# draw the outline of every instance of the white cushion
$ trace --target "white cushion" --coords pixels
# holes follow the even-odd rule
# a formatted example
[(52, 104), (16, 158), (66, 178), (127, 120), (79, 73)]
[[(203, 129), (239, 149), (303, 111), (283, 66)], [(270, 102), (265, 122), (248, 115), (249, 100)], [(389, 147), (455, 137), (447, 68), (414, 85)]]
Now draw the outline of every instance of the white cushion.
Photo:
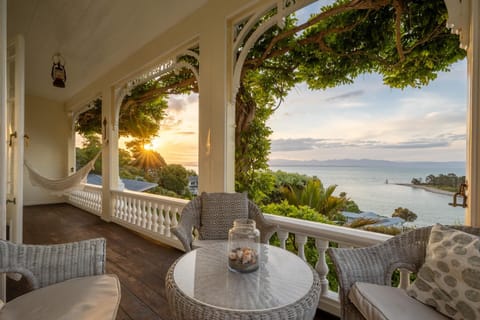
[(420, 269), (415, 280), (407, 291), (409, 295), (423, 303), (430, 305), (440, 312), (454, 319), (471, 320), (480, 319), (480, 237), (462, 231), (436, 224), (432, 228), (426, 251), (425, 262)]
[(66, 320), (115, 319), (120, 301), (120, 283), (116, 275), (108, 275), (95, 276), (78, 278), (69, 280), (39, 289), (30, 292), (24, 295), (20, 296), (9, 302), (0, 310), (0, 319), (5, 320)]
[(429, 320), (448, 319), (430, 307), (421, 303), (407, 295), (403, 289), (392, 287), (360, 282), (356, 282), (352, 287), (349, 293), (349, 299), (366, 319), (373, 320), (385, 320), (389, 319), (402, 320), (409, 320), (416, 319)]

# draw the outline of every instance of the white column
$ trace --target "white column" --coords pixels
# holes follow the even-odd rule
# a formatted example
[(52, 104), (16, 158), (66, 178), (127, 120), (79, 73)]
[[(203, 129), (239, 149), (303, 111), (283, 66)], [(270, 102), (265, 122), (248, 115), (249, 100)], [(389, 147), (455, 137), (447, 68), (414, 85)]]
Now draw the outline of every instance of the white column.
[(212, 20), (202, 26), (200, 42), (200, 76), (201, 80), (199, 92), (199, 191), (219, 191), (234, 192), (234, 144), (235, 138), (234, 134), (235, 114), (234, 107), (228, 104), (228, 93), (230, 89), (230, 82), (227, 82), (228, 66), (230, 62), (230, 45), (226, 27), (227, 23), (224, 18), (216, 18), (212, 14)]
[[(6, 239), (6, 204), (7, 170), (7, 146), (6, 142), (7, 128), (7, 87), (6, 78), (7, 56), (7, 4), (6, 0), (0, 0), (0, 239)], [(6, 302), (6, 279), (5, 274), (0, 277), (0, 299)]]
[(6, 203), (7, 169), (7, 146), (6, 142), (7, 140), (6, 136), (7, 132), (7, 90), (6, 85), (7, 53), (7, 4), (6, 0), (0, 0), (0, 239), (6, 239)]
[(67, 172), (68, 170), (67, 175), (69, 175), (73, 174), (76, 170), (76, 135), (74, 123), (75, 123), (75, 116), (73, 112), (69, 111), (68, 110), (67, 118), (69, 123), (68, 124), (70, 128), (69, 134), (67, 142), (67, 166), (68, 164)]
[(468, 132), (467, 168), (468, 192), (468, 206), (465, 220), (465, 224), (480, 227), (480, 2), (476, 0), (471, 1), (470, 37), (467, 53), (468, 61), (469, 111), (467, 128)]
[[(102, 93), (102, 145), (102, 209), (101, 218), (106, 221), (111, 221), (113, 207), (111, 199), (112, 180), (112, 171), (111, 173), (112, 162), (111, 137), (112, 119), (111, 114), (112, 116), (113, 103), (112, 92), (110, 88), (105, 88)], [(117, 165), (118, 167), (118, 160)]]

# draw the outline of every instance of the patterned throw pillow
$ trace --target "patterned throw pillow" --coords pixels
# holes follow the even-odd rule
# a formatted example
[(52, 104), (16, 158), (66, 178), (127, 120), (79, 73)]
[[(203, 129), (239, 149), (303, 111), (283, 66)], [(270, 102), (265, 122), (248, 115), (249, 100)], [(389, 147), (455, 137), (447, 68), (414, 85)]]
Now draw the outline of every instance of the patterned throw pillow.
[(244, 219), (248, 218), (248, 199), (246, 193), (202, 193), (201, 197), (202, 201), (202, 206), (200, 218), (201, 224), (199, 230), (200, 239), (207, 240), (224, 240), (228, 239), (228, 231), (233, 225), (233, 221), (236, 219)]
[(466, 233), (462, 231), (436, 224), (432, 229), (427, 247), (426, 258), (425, 262), (418, 272), (416, 279), (406, 291), (409, 295), (425, 304), (432, 306), (438, 311), (454, 319), (480, 319), (480, 237)]

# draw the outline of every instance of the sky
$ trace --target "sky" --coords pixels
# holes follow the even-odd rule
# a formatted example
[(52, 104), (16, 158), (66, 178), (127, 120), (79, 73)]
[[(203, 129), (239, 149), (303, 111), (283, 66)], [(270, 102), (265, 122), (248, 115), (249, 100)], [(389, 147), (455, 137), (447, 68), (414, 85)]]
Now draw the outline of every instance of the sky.
[[(420, 89), (392, 89), (382, 84), (382, 80), (378, 75), (370, 74), (361, 76), (351, 85), (345, 85), (323, 91), (310, 91), (305, 84), (300, 84), (295, 87), (266, 124), (272, 129), (270, 159), (311, 160), (354, 159), (372, 159), (398, 161), (465, 161), (466, 151), (467, 79), (466, 62), (465, 60), (451, 66), (451, 71), (439, 74), (437, 79), (427, 86)], [(171, 96), (166, 118), (161, 122), (159, 135), (153, 141), (154, 148), (162, 154), (168, 163), (179, 163), (189, 166), (196, 166), (198, 159), (198, 94)]]
[[(354, 159), (370, 159), (400, 161), (466, 161), (467, 64), (464, 60), (451, 66), (450, 72), (439, 73), (438, 78), (422, 89), (392, 89), (382, 84), (380, 76), (373, 74), (361, 75), (352, 85), (345, 85), (323, 91), (311, 91), (302, 83), (295, 87), (267, 123), (272, 130), (270, 159), (311, 160)], [(161, 153), (168, 163), (179, 163), (189, 166), (195, 166), (198, 161), (198, 94), (170, 97), (167, 119), (161, 122), (161, 130), (158, 137), (153, 140), (153, 147)], [(316, 2), (296, 13), (300, 23), (306, 20), (313, 13), (319, 11), (321, 6), (331, 3), (331, 0)]]
[(341, 86), (323, 91), (310, 91), (305, 84), (301, 84), (291, 91), (281, 106), (267, 123), (273, 129), (271, 159), (315, 160), (344, 159), (377, 159), (397, 161), (465, 161), (466, 148), (467, 81), (466, 60), (451, 66), (451, 71), (439, 74), (438, 78), (429, 85), (420, 89), (392, 89), (382, 84), (380, 76), (372, 74), (361, 76), (354, 84)]
[(164, 158), (168, 164), (176, 163), (189, 167), (193, 167), (198, 165), (198, 114), (199, 110), (198, 101), (198, 94), (192, 94), (188, 95), (178, 95), (170, 96), (168, 103), (167, 116), (160, 123), (160, 130), (157, 136), (153, 139), (152, 144), (153, 149), (159, 152)]

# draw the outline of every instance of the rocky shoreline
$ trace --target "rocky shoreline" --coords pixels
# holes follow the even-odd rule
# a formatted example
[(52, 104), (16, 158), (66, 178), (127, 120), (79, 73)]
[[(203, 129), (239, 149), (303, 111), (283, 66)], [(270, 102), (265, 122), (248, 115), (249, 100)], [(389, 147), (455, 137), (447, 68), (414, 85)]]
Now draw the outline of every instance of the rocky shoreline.
[(440, 194), (451, 196), (455, 195), (454, 194), (454, 192), (452, 192), (435, 188), (427, 186), (422, 185), (418, 185), (407, 183), (396, 183), (396, 185), (407, 186), (409, 187), (423, 189), (430, 192)]

